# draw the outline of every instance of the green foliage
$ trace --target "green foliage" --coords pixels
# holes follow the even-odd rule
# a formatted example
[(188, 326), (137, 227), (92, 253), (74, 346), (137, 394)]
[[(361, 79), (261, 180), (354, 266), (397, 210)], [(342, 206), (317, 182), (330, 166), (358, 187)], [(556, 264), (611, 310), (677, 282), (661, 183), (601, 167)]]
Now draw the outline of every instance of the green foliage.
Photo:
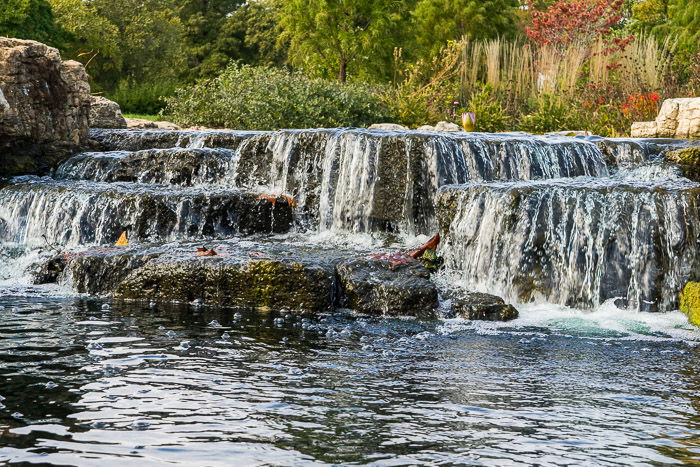
[(341, 2), (331, 2), (324, 0), (285, 0), (280, 10), (280, 24), (283, 31), (282, 40), (289, 41), (289, 56), (291, 63), (314, 75), (329, 78), (335, 78), (344, 83), (348, 77), (370, 79), (377, 76), (385, 76), (390, 64), (394, 47), (400, 45), (393, 42), (394, 33), (397, 29), (405, 12), (404, 3), (393, 0), (348, 0)]
[(543, 133), (560, 130), (567, 130), (576, 129), (577, 123), (575, 120), (576, 113), (572, 107), (571, 103), (567, 104), (563, 99), (553, 96), (544, 94), (533, 102), (533, 111), (521, 119), (519, 127), (522, 131), (533, 133)]
[(108, 93), (107, 97), (119, 103), (123, 112), (132, 113), (149, 114), (154, 115), (159, 113), (165, 106), (165, 98), (173, 95), (178, 85), (175, 81), (145, 82), (134, 82), (122, 81), (114, 92)]
[(518, 0), (420, 0), (415, 8), (414, 15), (416, 22), (417, 41), (424, 51), (429, 54), (435, 54), (450, 41), (457, 41), (464, 37), (483, 39), (514, 35), (516, 14), (519, 4)]
[(506, 130), (508, 127), (509, 117), (501, 105), (493, 94), (493, 88), (489, 85), (484, 85), (473, 93), (469, 101), (468, 110), (476, 115), (475, 131), (484, 132), (497, 132)]
[(55, 46), (60, 45), (65, 38), (65, 32), (55, 23), (51, 5), (45, 0), (1, 0), (0, 5), (0, 36), (37, 40)]
[(282, 65), (286, 63), (287, 55), (286, 41), (279, 39), (278, 13), (280, 8), (280, 0), (259, 0), (254, 2), (248, 2), (238, 8), (226, 18), (216, 43), (217, 52), (222, 56), (227, 57), (226, 65), (230, 60), (239, 60), (248, 64), (259, 65)]
[(187, 58), (187, 67), (186, 76), (196, 78), (204, 76), (213, 76), (227, 65), (230, 58), (230, 51), (220, 42), (222, 29), (228, 16), (238, 9), (245, 2), (241, 0), (182, 0), (179, 15), (184, 28), (184, 37), (185, 43), (184, 48)]
[(364, 126), (390, 119), (389, 111), (372, 88), (354, 84), (343, 84), (316, 79), (270, 67), (255, 67), (233, 63), (217, 78), (205, 80), (196, 85), (178, 90), (175, 95), (167, 100), (168, 104), (164, 112), (172, 116), (177, 123), (188, 126), (199, 125), (240, 129), (269, 130), (284, 128), (335, 127), (344, 126)]

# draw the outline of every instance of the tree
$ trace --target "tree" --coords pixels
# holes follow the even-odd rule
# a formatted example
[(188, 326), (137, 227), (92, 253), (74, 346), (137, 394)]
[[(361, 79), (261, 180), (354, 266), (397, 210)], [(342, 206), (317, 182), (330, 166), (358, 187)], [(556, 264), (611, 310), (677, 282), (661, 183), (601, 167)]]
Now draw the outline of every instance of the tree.
[(248, 2), (238, 8), (230, 15), (226, 19), (215, 44), (216, 52), (221, 59), (226, 61), (235, 60), (254, 65), (274, 65), (281, 66), (285, 64), (287, 59), (287, 45), (285, 41), (278, 41), (280, 31), (279, 20), (280, 0), (259, 0), (254, 2)]
[(405, 16), (405, 4), (395, 0), (285, 0), (280, 10), (280, 23), (283, 33), (280, 40), (289, 42), (289, 57), (292, 63), (303, 68), (308, 72), (326, 77), (336, 76), (340, 82), (346, 82), (348, 76), (370, 78), (387, 73), (395, 45), (401, 45), (395, 42), (397, 28)]
[(68, 32), (67, 37), (62, 46), (62, 55), (66, 58), (77, 59), (89, 64), (87, 70), (92, 78), (93, 64), (100, 64), (112, 70), (121, 70), (122, 56), (119, 46), (119, 32), (116, 26), (106, 19), (98, 14), (92, 3), (81, 0), (49, 0), (57, 22)]
[(671, 35), (677, 37), (678, 41), (678, 45), (677, 50), (682, 59), (686, 60), (691, 56), (700, 53), (700, 3), (696, 0), (668, 0), (667, 13), (668, 17), (667, 21), (655, 27), (653, 31), (657, 36), (664, 37)]
[(184, 27), (185, 52), (187, 56), (187, 75), (192, 78), (205, 77), (214, 75), (225, 67), (229, 60), (226, 51), (221, 49), (222, 30), (229, 16), (233, 14), (244, 4), (244, 0), (185, 0), (179, 10), (180, 19)]
[(456, 41), (464, 37), (483, 39), (513, 35), (515, 31), (515, 21), (518, 4), (518, 0), (420, 0), (416, 6), (413, 14), (416, 22), (416, 32), (419, 44), (426, 53), (434, 54), (446, 45), (448, 41)]
[(51, 5), (45, 0), (1, 0), (0, 5), (0, 36), (37, 40), (57, 47), (64, 40), (65, 32), (55, 23)]
[(622, 9), (624, 5), (624, 0), (559, 0), (545, 10), (537, 10), (531, 2), (526, 2), (531, 12), (532, 26), (526, 28), (526, 34), (531, 41), (539, 45), (552, 45), (558, 47), (565, 47), (571, 44), (589, 44), (610, 32), (614, 26), (622, 20)]
[(120, 69), (113, 69), (108, 62), (99, 61), (95, 66), (101, 69), (99, 81), (108, 89), (114, 89), (120, 81), (151, 82), (177, 79), (182, 73), (185, 65), (184, 46), (184, 28), (177, 13), (175, 0), (121, 0), (117, 2), (110, 0), (92, 0), (92, 4), (97, 14), (116, 27), (118, 31), (117, 43), (122, 59)]

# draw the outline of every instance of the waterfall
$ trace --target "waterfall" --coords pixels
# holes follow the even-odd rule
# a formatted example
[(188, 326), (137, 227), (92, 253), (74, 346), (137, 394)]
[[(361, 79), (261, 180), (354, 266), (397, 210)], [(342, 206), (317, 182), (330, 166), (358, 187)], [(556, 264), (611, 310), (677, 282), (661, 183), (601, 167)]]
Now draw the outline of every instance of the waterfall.
[(255, 195), (236, 190), (216, 189), (174, 189), (166, 186), (130, 183), (110, 183), (75, 181), (64, 181), (35, 177), (16, 177), (11, 184), (0, 190), (0, 242), (12, 242), (33, 246), (56, 245), (113, 244), (123, 230), (128, 230), (132, 239), (142, 241), (165, 241), (194, 238), (227, 238), (241, 233), (286, 231), (288, 222), (285, 218), (285, 206), (279, 203), (271, 209), (258, 201)]
[(483, 183), (443, 188), (439, 198), (439, 216), (448, 240), (442, 247), (447, 267), (456, 272), (472, 289), (499, 293), (516, 302), (545, 301), (577, 307), (594, 307), (609, 299), (621, 297), (620, 303), (632, 309), (647, 311), (670, 311), (677, 307), (676, 295), (688, 278), (690, 272), (700, 264), (700, 185), (680, 180), (647, 183), (585, 177), (529, 182)]

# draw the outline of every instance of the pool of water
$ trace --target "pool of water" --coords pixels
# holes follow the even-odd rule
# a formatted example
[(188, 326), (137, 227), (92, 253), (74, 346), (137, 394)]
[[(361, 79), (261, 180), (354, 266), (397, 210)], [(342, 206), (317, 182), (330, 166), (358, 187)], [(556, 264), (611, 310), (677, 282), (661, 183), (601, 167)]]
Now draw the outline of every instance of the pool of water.
[(72, 465), (287, 465), (372, 464), (376, 465), (653, 464), (700, 462), (700, 346), (700, 335), (679, 312), (662, 315), (623, 312), (608, 303), (592, 314), (546, 305), (521, 307), (521, 318), (511, 323), (472, 323), (456, 320), (429, 322), (375, 319), (346, 313), (332, 316), (313, 316), (218, 309), (188, 305), (130, 304), (28, 293), (11, 297), (7, 288), (0, 300), (0, 463), (46, 463)]

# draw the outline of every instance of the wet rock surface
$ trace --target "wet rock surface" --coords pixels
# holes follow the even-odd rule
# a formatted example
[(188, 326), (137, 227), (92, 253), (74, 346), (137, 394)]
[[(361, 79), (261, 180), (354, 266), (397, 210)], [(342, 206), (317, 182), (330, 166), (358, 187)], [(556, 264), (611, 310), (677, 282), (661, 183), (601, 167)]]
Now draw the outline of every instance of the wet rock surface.
[(58, 50), (38, 42), (0, 37), (0, 91), (3, 96), (0, 100), (0, 176), (45, 172), (57, 161), (86, 141), (88, 128), (90, 90), (83, 65), (74, 61), (62, 61)]
[(7, 221), (0, 226), (0, 240), (41, 245), (113, 244), (122, 231), (128, 230), (130, 239), (141, 241), (153, 241), (192, 238), (224, 238), (242, 234), (287, 232), (293, 223), (292, 208), (286, 198), (267, 200), (258, 198), (257, 194), (225, 189), (177, 189), (156, 185), (124, 183), (74, 182), (35, 177), (19, 177), (0, 190), (0, 217)]
[(387, 261), (374, 259), (356, 258), (344, 261), (336, 267), (340, 286), (343, 292), (345, 304), (350, 308), (363, 313), (391, 316), (414, 316), (422, 318), (434, 318), (438, 303), (438, 294), (436, 286), (430, 281), (430, 273), (423, 265), (416, 261), (401, 264), (394, 267)]
[(107, 182), (130, 182), (187, 186), (206, 183), (212, 180), (223, 180), (235, 166), (236, 160), (232, 150), (222, 149), (174, 148), (170, 149), (155, 149), (132, 152), (126, 151), (118, 151), (94, 153), (84, 153), (70, 158), (57, 168), (55, 178), (61, 179), (88, 180)]
[(220, 306), (299, 310), (319, 312), (332, 310), (336, 300), (335, 265), (343, 254), (336, 250), (308, 247), (293, 247), (283, 244), (227, 241), (209, 245), (217, 252), (217, 256), (201, 256), (197, 249), (202, 244), (188, 243), (163, 246), (95, 249), (73, 254), (58, 281), (73, 288), (79, 292), (103, 295), (124, 299), (191, 302)]
[(453, 292), (449, 295), (451, 299), (451, 313), (455, 316), (470, 320), (501, 321), (508, 321), (518, 318), (518, 310), (510, 304), (506, 304), (502, 298), (494, 295), (484, 293), (460, 291), (461, 292)]
[(689, 147), (670, 152), (666, 155), (666, 159), (677, 165), (684, 176), (699, 183), (700, 181), (700, 146), (693, 147)]

